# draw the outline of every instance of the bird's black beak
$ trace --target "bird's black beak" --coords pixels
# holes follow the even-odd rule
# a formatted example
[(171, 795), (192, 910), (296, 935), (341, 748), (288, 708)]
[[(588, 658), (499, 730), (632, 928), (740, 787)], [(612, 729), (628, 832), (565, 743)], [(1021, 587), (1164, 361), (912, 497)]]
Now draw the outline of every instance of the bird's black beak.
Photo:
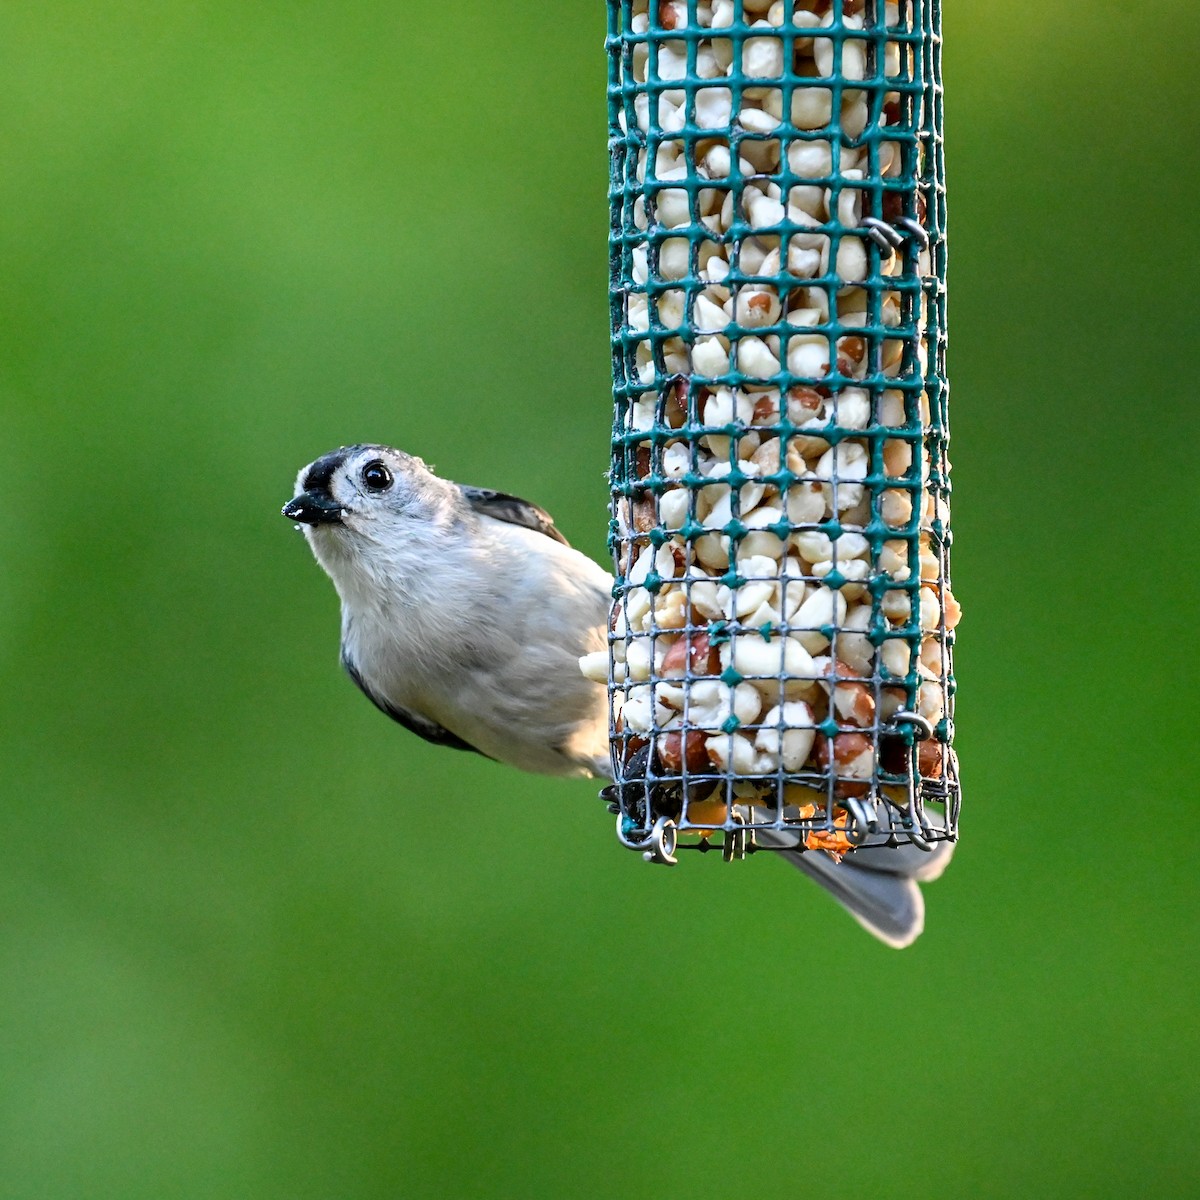
[(282, 515), (289, 520), (313, 526), (340, 523), (343, 509), (328, 496), (315, 495), (309, 492), (304, 492), (284, 505), (281, 511)]

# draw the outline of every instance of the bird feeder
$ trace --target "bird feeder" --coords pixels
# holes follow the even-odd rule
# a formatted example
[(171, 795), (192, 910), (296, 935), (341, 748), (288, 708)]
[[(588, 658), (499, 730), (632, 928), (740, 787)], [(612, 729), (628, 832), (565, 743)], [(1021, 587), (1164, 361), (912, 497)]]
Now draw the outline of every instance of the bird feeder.
[(670, 863), (681, 849), (722, 850), (726, 859), (782, 846), (845, 855), (864, 845), (932, 844), (957, 837), (960, 782), (953, 750), (953, 630), (960, 612), (951, 592), (947, 386), (945, 371), (945, 214), (939, 0), (609, 0), (611, 313), (614, 384), (611, 547), (618, 575), (609, 639), (610, 726), (614, 784), (606, 790), (623, 844)]

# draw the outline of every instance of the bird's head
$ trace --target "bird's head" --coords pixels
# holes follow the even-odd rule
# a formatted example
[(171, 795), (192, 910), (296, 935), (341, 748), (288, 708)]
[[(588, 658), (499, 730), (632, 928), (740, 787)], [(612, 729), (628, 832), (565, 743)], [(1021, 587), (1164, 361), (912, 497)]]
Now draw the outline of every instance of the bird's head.
[(332, 574), (337, 560), (386, 558), (421, 540), (418, 534), (434, 529), (455, 513), (457, 498), (452, 486), (434, 476), (421, 459), (396, 449), (378, 444), (358, 444), (329, 452), (303, 468), (297, 477), (295, 497), (282, 507), (282, 515), (302, 526), (315, 555)]

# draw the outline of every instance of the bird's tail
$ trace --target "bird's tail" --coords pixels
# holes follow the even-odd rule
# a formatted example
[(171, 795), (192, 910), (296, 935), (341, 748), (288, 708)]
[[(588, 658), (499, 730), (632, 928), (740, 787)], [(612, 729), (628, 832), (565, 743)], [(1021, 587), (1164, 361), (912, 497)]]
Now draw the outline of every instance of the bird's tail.
[[(909, 844), (894, 846), (867, 846), (851, 852), (839, 862), (821, 850), (796, 850), (799, 838), (795, 832), (762, 828), (754, 830), (757, 843), (772, 849), (829, 892), (866, 930), (894, 949), (909, 946), (924, 930), (924, 900), (918, 884), (939, 878), (954, 852), (954, 842), (936, 843), (930, 852)], [(610, 760), (599, 755), (585, 764), (598, 778), (613, 778)], [(880, 810), (884, 821), (880, 833), (888, 833), (886, 810)]]
[(759, 844), (780, 848), (780, 855), (828, 891), (867, 930), (889, 946), (902, 948), (911, 944), (924, 929), (924, 901), (918, 883), (936, 879), (944, 870), (953, 854), (954, 843), (938, 843), (931, 852), (923, 851), (912, 845), (892, 847), (867, 847), (854, 851), (838, 863), (823, 851), (802, 851), (785, 848), (795, 844), (795, 837), (761, 829), (756, 835)]

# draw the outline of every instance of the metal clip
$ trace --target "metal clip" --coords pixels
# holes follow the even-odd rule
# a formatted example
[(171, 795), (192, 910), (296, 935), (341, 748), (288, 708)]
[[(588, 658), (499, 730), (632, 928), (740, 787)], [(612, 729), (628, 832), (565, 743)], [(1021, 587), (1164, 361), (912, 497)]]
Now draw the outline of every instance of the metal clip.
[(911, 217), (905, 216), (897, 219), (894, 225), (872, 216), (863, 216), (860, 227), (868, 237), (876, 243), (882, 252), (889, 255), (895, 250), (902, 248), (906, 240), (910, 238), (919, 244), (922, 249), (928, 249), (930, 242), (928, 233), (920, 223)]
[(925, 852), (932, 852), (938, 839), (937, 835), (939, 831), (932, 825), (925, 814), (919, 791), (914, 797), (910, 812), (896, 821), (894, 827), (901, 830), (910, 842), (918, 849)]
[(930, 740), (934, 735), (934, 730), (930, 721), (919, 713), (908, 710), (901, 710), (894, 714), (889, 731), (896, 731), (894, 727), (901, 723), (913, 725), (914, 740), (919, 741)]
[(876, 833), (879, 828), (879, 820), (874, 805), (867, 806), (857, 797), (846, 797), (842, 802), (849, 815), (845, 831), (846, 839), (856, 846), (862, 845), (870, 835)]
[(872, 239), (885, 254), (889, 255), (904, 245), (905, 237), (891, 225), (874, 216), (864, 216), (861, 221), (861, 228), (866, 231), (866, 236)]
[(905, 216), (898, 219), (896, 224), (910, 233), (914, 240), (918, 242), (923, 249), (928, 249), (930, 245), (929, 234), (921, 224), (912, 217)]
[[(918, 815), (917, 820), (910, 820), (903, 822), (907, 836), (913, 845), (923, 852), (932, 852), (934, 848), (934, 839), (925, 836), (932, 832), (932, 828), (925, 818), (923, 812)], [(920, 832), (916, 831), (919, 822)]]
[(639, 839), (629, 838), (624, 829), (625, 816), (618, 815), (616, 825), (617, 838), (624, 846), (632, 850), (641, 851), (646, 861), (670, 865), (676, 865), (677, 828), (673, 821), (665, 817), (658, 817), (647, 838)]
[(732, 831), (726, 831), (722, 848), (723, 860), (727, 862), (744, 860), (747, 852), (748, 833), (745, 827), (745, 820), (740, 813), (734, 812), (731, 816), (731, 821), (740, 828)]

